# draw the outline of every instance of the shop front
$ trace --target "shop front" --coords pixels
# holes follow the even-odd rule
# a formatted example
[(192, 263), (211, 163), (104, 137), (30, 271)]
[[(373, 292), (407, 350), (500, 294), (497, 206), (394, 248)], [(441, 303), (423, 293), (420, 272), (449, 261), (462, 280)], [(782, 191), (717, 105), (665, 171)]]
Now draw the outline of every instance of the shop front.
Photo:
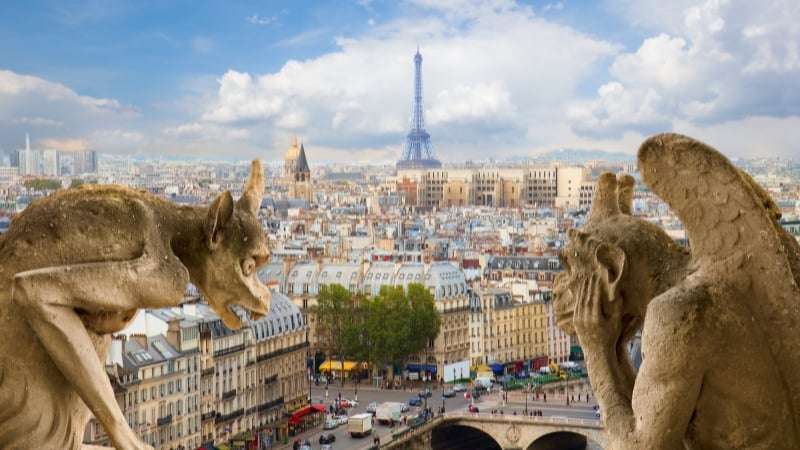
[(326, 408), (321, 405), (310, 405), (295, 411), (288, 420), (288, 436), (294, 436), (311, 429), (324, 423), (326, 416)]

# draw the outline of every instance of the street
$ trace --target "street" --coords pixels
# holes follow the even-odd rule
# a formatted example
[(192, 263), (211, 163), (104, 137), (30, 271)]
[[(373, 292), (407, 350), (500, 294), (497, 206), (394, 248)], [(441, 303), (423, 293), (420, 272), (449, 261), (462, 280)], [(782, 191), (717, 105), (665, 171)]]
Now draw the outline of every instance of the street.
[[(329, 407), (339, 397), (358, 401), (358, 405), (347, 409), (348, 416), (365, 412), (370, 401), (380, 403), (388, 401), (408, 403), (411, 397), (416, 397), (421, 387), (404, 390), (392, 390), (378, 389), (372, 386), (359, 385), (357, 393), (352, 383), (343, 387), (331, 385), (326, 392), (323, 386), (311, 386), (310, 393), (313, 404)], [(572, 406), (567, 406), (563, 395), (549, 395), (547, 403), (542, 400), (533, 401), (528, 397), (527, 405), (528, 411), (541, 410), (544, 417), (559, 417), (592, 420), (598, 420), (593, 408), (595, 402), (574, 402)], [(352, 438), (348, 435), (346, 425), (341, 425), (333, 430), (323, 430), (321, 426), (290, 438), (289, 445), (274, 445), (273, 448), (290, 448), (295, 439), (306, 438), (311, 442), (313, 448), (319, 448), (319, 436), (323, 433), (333, 433), (337, 439), (332, 446), (336, 449), (344, 449), (363, 450), (371, 448), (373, 443), (372, 437)], [(494, 410), (505, 415), (523, 414), (526, 404), (526, 394), (521, 391), (509, 391), (505, 404), (499, 391), (493, 391), (492, 394), (485, 394), (473, 402), (483, 413), (490, 413)], [(445, 411), (467, 410), (471, 400), (465, 398), (463, 393), (459, 393), (454, 397), (442, 400), (442, 388), (434, 389), (431, 397), (423, 400), (423, 408), (427, 399), (427, 404), (437, 416), (444, 403)], [(392, 435), (392, 428), (375, 422), (374, 431), (380, 438), (382, 443), (390, 442)], [(415, 417), (422, 407), (411, 406), (406, 414), (410, 417)]]

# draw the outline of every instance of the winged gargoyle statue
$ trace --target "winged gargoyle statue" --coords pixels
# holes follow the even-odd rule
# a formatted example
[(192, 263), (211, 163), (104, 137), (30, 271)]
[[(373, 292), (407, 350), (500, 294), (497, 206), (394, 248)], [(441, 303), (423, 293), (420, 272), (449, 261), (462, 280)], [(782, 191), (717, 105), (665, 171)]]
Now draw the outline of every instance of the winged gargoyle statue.
[[(554, 289), (556, 318), (561, 329), (578, 336), (585, 353), (591, 383), (601, 409), (611, 449), (800, 449), (800, 246), (778, 223), (779, 211), (763, 189), (716, 150), (687, 136), (661, 133), (646, 140), (638, 151), (639, 169), (646, 186), (668, 203), (687, 229), (691, 251), (680, 246), (656, 225), (630, 215), (633, 178), (608, 173), (600, 175), (590, 216), (582, 227), (569, 231), (569, 242), (559, 254), (565, 271), (556, 278)], [(643, 361), (636, 374), (627, 356), (626, 343), (641, 326)]]
[(117, 186), (92, 186), (63, 190), (31, 203), (0, 237), (0, 437), (0, 447), (12, 449), (80, 449), (85, 426), (93, 412), (117, 449), (151, 449), (137, 438), (120, 410), (103, 366), (110, 342), (110, 334), (124, 328), (141, 308), (160, 308), (178, 304), (189, 282), (194, 283), (228, 328), (239, 328), (242, 322), (230, 306), (236, 304), (250, 311), (253, 318), (268, 314), (271, 296), (268, 288), (257, 279), (256, 270), (267, 263), (269, 255), (263, 230), (257, 216), (265, 186), (261, 162), (255, 159), (252, 164), (249, 182), (240, 199), (234, 203), (230, 192), (224, 191), (208, 207), (181, 207), (143, 191)]

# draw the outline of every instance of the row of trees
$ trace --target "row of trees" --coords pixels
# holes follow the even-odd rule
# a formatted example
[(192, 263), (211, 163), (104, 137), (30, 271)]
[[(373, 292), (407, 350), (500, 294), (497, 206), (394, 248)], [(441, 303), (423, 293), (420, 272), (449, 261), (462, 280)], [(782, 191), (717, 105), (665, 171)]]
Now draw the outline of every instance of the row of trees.
[(439, 335), (441, 320), (435, 306), (432, 294), (422, 284), (412, 283), (405, 290), (402, 286), (383, 286), (377, 296), (370, 299), (361, 294), (352, 294), (341, 285), (321, 286), (317, 298), (317, 305), (313, 309), (317, 319), (316, 334), (329, 358), (357, 361), (368, 361), (375, 371), (387, 364), (404, 363), (407, 356), (422, 351)]
[[(62, 188), (62, 185), (60, 181), (56, 179), (48, 179), (39, 178), (35, 179), (29, 179), (24, 181), (23, 184), (26, 188), (41, 191), (54, 191)], [(79, 178), (73, 178), (71, 181), (70, 188), (74, 188), (84, 184), (84, 181)]]

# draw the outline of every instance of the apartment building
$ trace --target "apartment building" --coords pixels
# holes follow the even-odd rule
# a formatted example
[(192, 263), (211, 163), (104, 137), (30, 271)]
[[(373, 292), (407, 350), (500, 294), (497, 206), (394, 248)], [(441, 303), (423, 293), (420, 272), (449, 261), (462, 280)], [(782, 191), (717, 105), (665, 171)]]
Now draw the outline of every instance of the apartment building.
[[(308, 391), (307, 362), (310, 355), (305, 322), (299, 310), (289, 298), (274, 290), (269, 314), (235, 331), (227, 329), (205, 303), (187, 303), (180, 307), (143, 311), (128, 331), (143, 327), (147, 333), (120, 334), (114, 338), (107, 362), (107, 370), (124, 415), (132, 429), (147, 443), (157, 449), (174, 450), (210, 448), (229, 442), (241, 447), (251, 445), (258, 438), (281, 439), (290, 432), (286, 416), (306, 407)], [(101, 427), (94, 418), (87, 428), (84, 442), (107, 447), (111, 443)]]

